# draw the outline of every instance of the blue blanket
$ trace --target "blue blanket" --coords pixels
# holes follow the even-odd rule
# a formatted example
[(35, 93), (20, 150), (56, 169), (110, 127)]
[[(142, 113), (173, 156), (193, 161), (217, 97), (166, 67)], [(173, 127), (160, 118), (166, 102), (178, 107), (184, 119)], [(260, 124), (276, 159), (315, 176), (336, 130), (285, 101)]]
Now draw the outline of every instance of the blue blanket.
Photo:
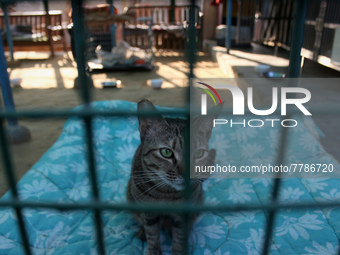
[[(65, 203), (77, 203), (90, 201), (91, 195), (87, 159), (83, 120), (72, 118), (67, 121), (58, 140), (26, 174), (18, 184), (20, 198), (25, 201)], [(133, 154), (140, 143), (137, 117), (123, 117), (101, 118), (94, 119), (94, 133), (95, 155), (101, 199), (111, 203), (126, 201), (125, 195)], [(210, 212), (201, 214), (194, 225), (189, 237), (190, 253), (195, 254), (260, 254), (268, 215), (263, 210), (234, 212)], [(280, 210), (277, 215), (269, 254), (336, 254), (339, 247), (340, 223), (340, 208), (315, 209)], [(87, 210), (61, 212), (47, 209), (24, 209), (24, 220), (28, 233), (31, 249), (34, 254), (97, 254), (95, 231), (93, 225), (93, 213)], [(263, 128), (255, 129), (240, 128), (228, 130), (222, 137), (212, 134), (211, 147), (217, 146), (215, 141), (225, 140), (224, 145), (230, 149), (229, 155), (217, 154), (217, 162), (226, 162), (235, 163), (240, 160), (245, 164), (254, 164), (253, 158), (261, 161), (275, 156), (273, 145), (277, 130)], [(273, 183), (272, 179), (251, 178), (235, 179), (209, 179), (204, 183), (205, 201), (210, 204), (260, 204), (269, 201)], [(146, 243), (137, 238), (139, 226), (127, 211), (111, 212), (106, 211), (102, 213), (103, 219), (103, 230), (107, 254), (146, 254)], [(327, 202), (340, 200), (340, 179), (314, 178), (312, 179), (284, 179), (280, 191), (280, 201), (297, 203), (318, 201)], [(302, 123), (296, 130), (291, 138), (299, 146), (292, 146), (287, 155), (297, 162), (314, 162), (317, 158), (332, 165), (339, 170), (339, 165), (321, 146), (311, 124)], [(0, 208), (0, 254), (23, 254), (23, 248), (14, 211), (9, 208)], [(125, 110), (129, 112), (136, 112), (136, 104), (122, 101), (94, 102), (93, 107), (105, 110)], [(167, 232), (161, 232), (161, 242), (163, 254), (171, 254), (171, 238)], [(2, 199), (11, 199), (8, 192)]]

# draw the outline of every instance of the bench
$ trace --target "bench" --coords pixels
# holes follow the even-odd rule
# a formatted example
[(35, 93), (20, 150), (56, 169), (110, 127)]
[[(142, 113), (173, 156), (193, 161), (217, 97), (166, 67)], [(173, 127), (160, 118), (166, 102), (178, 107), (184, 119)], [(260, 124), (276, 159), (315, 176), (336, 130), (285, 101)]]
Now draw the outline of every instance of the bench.
[[(64, 51), (67, 51), (67, 48), (65, 36), (65, 31), (66, 27), (62, 25), (62, 11), (54, 11), (48, 11), (48, 16), (45, 11), (29, 12), (17, 12), (9, 13), (9, 21), (12, 40), (13, 41), (14, 51), (18, 51), (37, 50), (35, 51), (43, 50), (44, 46), (48, 46), (52, 56), (54, 56), (55, 46), (59, 45), (63, 47)], [(0, 27), (3, 34), (4, 45), (8, 47), (5, 33), (6, 29), (4, 14), (0, 14)]]
[[(142, 21), (138, 18), (148, 17), (152, 17), (153, 21), (153, 25), (152, 28), (154, 36), (153, 41), (154, 41), (154, 45), (157, 50), (161, 49), (170, 50), (183, 50), (185, 47), (185, 43), (187, 36), (187, 27), (189, 20), (190, 5), (164, 6), (136, 6), (128, 7), (127, 11), (135, 13), (136, 22), (127, 24), (124, 27), (124, 40), (128, 42), (131, 46), (143, 48), (149, 48), (148, 43), (147, 28), (148, 30), (148, 21)], [(195, 23), (197, 31), (198, 45), (199, 49), (202, 42), (202, 15), (199, 7), (195, 5), (194, 10)]]

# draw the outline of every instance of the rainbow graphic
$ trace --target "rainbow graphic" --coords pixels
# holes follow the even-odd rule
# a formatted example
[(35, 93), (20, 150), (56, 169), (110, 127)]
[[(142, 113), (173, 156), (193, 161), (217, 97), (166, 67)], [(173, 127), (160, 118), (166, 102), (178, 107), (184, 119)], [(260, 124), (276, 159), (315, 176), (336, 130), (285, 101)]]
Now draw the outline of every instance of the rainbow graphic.
[[(223, 105), (221, 99), (219, 95), (215, 89), (211, 86), (207, 84), (200, 82), (196, 82), (198, 83), (204, 86), (205, 86), (211, 90), (217, 97), (221, 105), (222, 107)], [(202, 88), (198, 87), (207, 93), (213, 100), (215, 104), (216, 107), (217, 105), (217, 104), (215, 99), (211, 92), (209, 90)]]

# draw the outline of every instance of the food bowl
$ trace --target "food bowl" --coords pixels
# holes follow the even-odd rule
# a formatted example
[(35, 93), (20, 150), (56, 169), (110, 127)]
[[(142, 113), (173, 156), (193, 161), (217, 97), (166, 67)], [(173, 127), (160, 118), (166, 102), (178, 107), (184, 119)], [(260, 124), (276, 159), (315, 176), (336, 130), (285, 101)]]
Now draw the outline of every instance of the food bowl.
[(162, 79), (151, 79), (147, 81), (147, 84), (153, 88), (158, 89), (160, 89), (162, 85), (164, 80)]
[(17, 87), (15, 86), (20, 86), (22, 81), (22, 78), (13, 78), (15, 79), (10, 79), (10, 84), (11, 82), (12, 86)]
[(103, 87), (104, 88), (119, 88), (121, 84), (121, 81), (119, 80), (109, 80), (111, 81), (106, 81), (101, 83), (101, 84)]
[(260, 74), (267, 73), (269, 71), (270, 67), (271, 66), (265, 65), (258, 65), (254, 67), (255, 71)]
[(263, 74), (264, 77), (269, 78), (285, 78), (286, 76), (286, 74), (278, 72), (274, 72), (270, 71), (272, 72), (267, 72)]

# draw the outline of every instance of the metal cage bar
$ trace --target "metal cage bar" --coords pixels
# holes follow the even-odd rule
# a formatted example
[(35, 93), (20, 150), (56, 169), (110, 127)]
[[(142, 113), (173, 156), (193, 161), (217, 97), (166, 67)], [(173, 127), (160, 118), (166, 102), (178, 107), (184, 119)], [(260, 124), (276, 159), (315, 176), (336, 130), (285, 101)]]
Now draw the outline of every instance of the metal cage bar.
[(288, 77), (293, 78), (297, 78), (300, 76), (301, 64), (301, 51), (303, 40), (303, 32), (305, 19), (306, 15), (307, 5), (307, 0), (301, 0), (297, 2), (294, 24), (290, 53), (290, 60), (289, 64)]
[[(189, 11), (189, 20), (188, 43), (186, 46), (187, 52), (187, 57), (189, 64), (189, 74), (188, 72), (189, 86), (187, 91), (186, 110), (190, 109), (190, 88), (192, 85), (192, 78), (194, 78), (194, 67), (196, 60), (196, 34), (197, 32), (195, 22), (195, 0), (191, 0), (191, 3)], [(190, 217), (190, 213), (183, 214), (184, 222), (183, 229), (184, 237), (183, 250), (184, 254), (189, 254), (189, 246), (188, 242), (190, 231), (189, 227)], [(184, 196), (185, 202), (190, 203), (191, 191), (190, 186), (191, 188), (190, 171), (185, 171), (185, 183)], [(187, 114), (186, 139), (185, 141), (188, 146), (190, 143), (190, 114)], [(190, 168), (190, 150), (185, 150), (185, 165), (187, 169)]]
[[(0, 116), (0, 139), (1, 153), (3, 158), (3, 162), (4, 168), (6, 172), (7, 181), (10, 185), (13, 202), (19, 199), (18, 191), (16, 185), (15, 176), (11, 160), (11, 156), (9, 151), (7, 139), (4, 126), (4, 119)], [(7, 66), (2, 39), (2, 37), (0, 34), (0, 68), (6, 72), (0, 72), (0, 79), (2, 84), (1, 88), (4, 95), (5, 107), (14, 111), (14, 103), (9, 82), (9, 76), (7, 72)], [(25, 252), (27, 255), (31, 254), (29, 247), (29, 243), (27, 233), (26, 233), (24, 221), (22, 213), (21, 208), (14, 207), (18, 221), (18, 225)], [(9, 125), (17, 125), (17, 118), (14, 116), (7, 119)]]
[[(177, 206), (156, 204), (146, 204), (138, 205), (126, 203), (120, 204), (111, 204), (103, 203), (100, 199), (99, 189), (97, 180), (93, 147), (93, 137), (92, 118), (96, 116), (134, 116), (138, 113), (127, 113), (123, 111), (107, 112), (102, 112), (90, 108), (91, 96), (89, 78), (86, 73), (85, 54), (84, 25), (82, 11), (82, 0), (72, 0), (73, 14), (75, 29), (77, 59), (78, 77), (81, 90), (80, 91), (85, 107), (79, 111), (8, 111), (0, 110), (0, 140), (1, 152), (4, 159), (4, 167), (6, 171), (8, 182), (10, 186), (12, 195), (12, 200), (8, 201), (0, 201), (0, 207), (12, 207), (16, 212), (18, 219), (18, 224), (26, 254), (31, 254), (27, 235), (22, 214), (22, 209), (29, 208), (48, 208), (60, 210), (73, 210), (86, 209), (93, 210), (95, 215), (94, 224), (97, 235), (98, 249), (100, 254), (105, 254), (105, 249), (102, 230), (101, 211), (106, 210), (121, 210), (155, 212), (175, 212), (182, 213), (185, 219), (189, 219), (190, 213), (209, 211), (231, 211), (264, 210), (269, 211), (269, 214), (263, 248), (263, 254), (267, 254), (269, 250), (271, 235), (273, 230), (276, 211), (287, 208), (298, 210), (307, 208), (326, 208), (340, 206), (340, 202), (328, 203), (311, 203), (287, 204), (278, 202), (277, 200), (280, 184), (280, 179), (276, 177), (273, 190), (273, 200), (269, 203), (258, 205), (217, 205), (213, 206), (203, 205), (197, 205), (190, 203), (190, 181), (189, 170), (185, 177), (185, 202)], [(80, 117), (84, 120), (86, 129), (86, 141), (88, 153), (89, 172), (91, 183), (93, 198), (91, 202), (76, 204), (63, 204), (30, 202), (20, 201), (15, 183), (14, 172), (11, 160), (11, 156), (6, 139), (4, 127), (4, 118), (47, 118)], [(194, 76), (193, 70), (196, 59), (196, 32), (194, 11), (195, 5), (195, 1), (191, 0), (191, 7), (188, 38), (190, 47), (187, 47), (187, 57), (189, 64), (189, 69), (188, 78), (191, 80)], [(291, 52), (290, 65), (291, 70), (290, 77), (297, 77), (296, 75), (300, 70), (300, 63), (299, 58), (301, 46), (299, 39), (294, 40), (294, 37), (301, 36), (301, 30), (294, 30), (294, 35), (292, 44), (296, 44), (297, 48)], [(284, 160), (288, 132), (283, 128), (281, 133), (280, 142), (281, 146), (278, 155), (277, 162), (281, 164)], [(306, 0), (299, 2), (296, 12), (299, 19), (295, 19), (295, 25), (299, 26), (303, 24), (305, 7)], [(188, 249), (189, 221), (185, 220), (184, 231), (183, 250), (187, 255)], [(339, 114), (340, 110), (336, 109), (318, 108), (314, 113), (325, 114)], [(185, 111), (178, 112), (189, 117), (189, 101), (190, 97), (189, 92), (190, 87), (189, 85), (187, 97), (187, 103)], [(163, 114), (179, 114), (172, 111), (159, 111)], [(151, 112), (143, 112), (142, 115), (151, 116)], [(186, 161), (189, 162), (189, 153), (187, 150), (186, 155)], [(191, 127), (188, 126), (187, 133)]]
[[(289, 67), (288, 76), (292, 78), (297, 78), (300, 76), (301, 62), (301, 52), (303, 36), (303, 31), (304, 23), (306, 12), (307, 4), (307, 0), (298, 1), (296, 9), (294, 26), (291, 47)], [(266, 230), (265, 238), (263, 246), (263, 250), (262, 254), (265, 255), (269, 253), (270, 247), (270, 241), (272, 234), (275, 222), (276, 210), (269, 210), (268, 219)], [(277, 165), (283, 164), (285, 159), (286, 147), (288, 136), (288, 132), (287, 128), (280, 127), (281, 131), (279, 146), (279, 152), (277, 160)], [(274, 186), (272, 192), (272, 202), (276, 202), (279, 194), (279, 190), (281, 183), (280, 172), (277, 177), (274, 181)], [(295, 84), (289, 84), (293, 86)]]
[[(4, 127), (4, 122), (3, 118), (0, 117), (0, 137), (1, 145), (0, 143), (3, 160), (3, 162), (4, 168), (6, 172), (7, 180), (11, 189), (12, 197), (12, 201), (10, 202), (14, 202), (18, 201), (18, 192), (15, 179), (13, 167), (6, 137)], [(21, 237), (23, 244), (25, 253), (29, 255), (31, 254), (29, 246), (28, 236), (27, 235), (24, 222), (22, 213), (22, 209), (26, 207), (16, 207), (12, 205), (14, 209), (15, 210), (18, 221), (18, 225), (20, 232)]]
[[(83, 0), (72, 0), (73, 18), (74, 23), (75, 39), (75, 45), (79, 84), (82, 99), (84, 104), (86, 108), (90, 107), (91, 98), (89, 78), (86, 73), (86, 69), (85, 48), (86, 48), (85, 27), (83, 11)], [(93, 145), (94, 147), (93, 138), (92, 116), (82, 117), (85, 123), (86, 135), (86, 141), (88, 157), (89, 172), (92, 192), (93, 197), (93, 201), (95, 202), (100, 200), (99, 188), (98, 188), (94, 154)], [(105, 255), (104, 240), (102, 227), (102, 223), (101, 210), (97, 209), (94, 209), (94, 226), (95, 226), (97, 242), (99, 254)]]

